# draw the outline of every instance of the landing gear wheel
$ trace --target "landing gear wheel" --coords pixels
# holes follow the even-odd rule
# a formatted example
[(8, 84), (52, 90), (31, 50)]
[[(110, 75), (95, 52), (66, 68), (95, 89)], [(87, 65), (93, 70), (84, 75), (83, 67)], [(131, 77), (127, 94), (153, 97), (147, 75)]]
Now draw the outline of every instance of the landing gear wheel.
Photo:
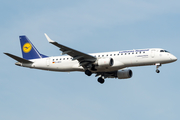
[(159, 73), (160, 73), (160, 70), (157, 69), (156, 72)]
[(99, 83), (103, 84), (105, 82), (103, 78), (101, 77), (99, 77), (98, 80)]
[(87, 76), (91, 76), (92, 74), (92, 72), (88, 70), (86, 70), (85, 73)]

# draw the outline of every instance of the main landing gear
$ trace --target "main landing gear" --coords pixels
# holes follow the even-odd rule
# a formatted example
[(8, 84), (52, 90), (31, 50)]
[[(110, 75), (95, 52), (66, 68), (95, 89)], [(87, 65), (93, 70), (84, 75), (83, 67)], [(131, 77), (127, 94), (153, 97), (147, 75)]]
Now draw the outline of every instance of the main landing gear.
[(89, 70), (85, 70), (85, 74), (88, 76), (91, 76), (92, 74), (93, 73)]
[[(103, 76), (101, 76), (96, 80), (100, 83), (103, 84), (105, 81)], [(93, 73), (89, 70), (85, 70), (85, 74), (88, 76), (91, 76), (92, 74)]]
[(101, 77), (99, 77), (97, 81), (102, 84), (106, 81)]
[(160, 73), (160, 70), (158, 68), (162, 65), (159, 63), (154, 64), (156, 65), (156, 72), (159, 73)]

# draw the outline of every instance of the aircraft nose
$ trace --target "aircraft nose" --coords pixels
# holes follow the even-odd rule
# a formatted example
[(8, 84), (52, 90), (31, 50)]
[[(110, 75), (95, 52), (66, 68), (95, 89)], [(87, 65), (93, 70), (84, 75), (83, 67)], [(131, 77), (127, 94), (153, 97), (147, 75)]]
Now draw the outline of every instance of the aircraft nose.
[(177, 59), (174, 55), (170, 55), (172, 56), (170, 57), (172, 61), (177, 61)]

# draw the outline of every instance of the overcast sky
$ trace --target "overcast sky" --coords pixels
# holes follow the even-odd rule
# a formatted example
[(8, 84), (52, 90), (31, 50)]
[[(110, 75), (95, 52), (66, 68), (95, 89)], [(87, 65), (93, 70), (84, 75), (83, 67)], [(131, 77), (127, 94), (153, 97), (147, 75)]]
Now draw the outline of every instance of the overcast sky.
[(148, 48), (162, 48), (168, 50), (178, 58), (180, 58), (180, 52), (179, 48), (180, 42), (180, 0), (153, 0), (149, 1), (145, 0), (110, 0), (92, 0), (88, 1), (82, 0), (53, 0), (49, 1), (45, 0), (28, 0), (30, 1), (18, 0), (14, 1), (10, 0), (1, 1), (0, 8), (0, 34), (2, 43), (0, 45), (1, 56), (0, 71), (0, 120), (92, 120), (178, 120), (180, 117), (180, 92), (179, 61), (169, 64), (164, 65), (160, 67), (161, 73), (157, 74), (155, 71), (155, 66), (139, 67), (130, 68), (133, 72), (133, 77), (127, 80), (110, 79), (106, 79), (105, 83), (102, 85), (97, 82), (97, 78), (93, 75), (89, 77), (80, 72), (65, 73), (44, 71), (20, 67), (13, 65), (16, 61), (4, 55), (3, 52), (8, 52), (22, 57), (21, 52), (19, 38), (20, 35), (26, 35), (41, 53), (50, 56), (56, 56), (61, 54), (58, 48), (48, 43), (44, 35), (45, 32), (54, 40), (60, 43), (83, 52), (89, 53), (115, 51)]

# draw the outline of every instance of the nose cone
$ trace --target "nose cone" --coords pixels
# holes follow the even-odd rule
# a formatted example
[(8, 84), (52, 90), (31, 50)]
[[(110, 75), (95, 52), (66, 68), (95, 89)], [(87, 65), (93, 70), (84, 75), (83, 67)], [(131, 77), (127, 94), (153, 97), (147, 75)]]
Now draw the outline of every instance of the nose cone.
[(170, 57), (173, 62), (176, 61), (177, 61), (177, 59), (174, 55), (170, 55), (172, 56)]

